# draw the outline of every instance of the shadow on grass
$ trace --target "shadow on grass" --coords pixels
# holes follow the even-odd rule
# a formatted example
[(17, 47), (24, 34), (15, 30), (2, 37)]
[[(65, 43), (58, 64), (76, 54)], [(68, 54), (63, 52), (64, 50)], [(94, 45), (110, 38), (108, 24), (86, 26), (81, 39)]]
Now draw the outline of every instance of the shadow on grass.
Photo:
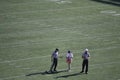
[(55, 74), (63, 72), (67, 72), (67, 70), (60, 70), (62, 71), (52, 72), (47, 71), (41, 72), (32, 73), (25, 75), (27, 76), (38, 75), (42, 75), (51, 74)]
[(120, 2), (120, 0), (110, 0), (113, 1)]
[(112, 5), (120, 7), (120, 0), (92, 0), (90, 1), (94, 1), (106, 4)]
[(66, 75), (54, 77), (57, 79), (58, 78), (67, 78), (72, 76), (76, 76), (81, 75), (83, 74), (79, 72), (80, 73), (75, 73)]

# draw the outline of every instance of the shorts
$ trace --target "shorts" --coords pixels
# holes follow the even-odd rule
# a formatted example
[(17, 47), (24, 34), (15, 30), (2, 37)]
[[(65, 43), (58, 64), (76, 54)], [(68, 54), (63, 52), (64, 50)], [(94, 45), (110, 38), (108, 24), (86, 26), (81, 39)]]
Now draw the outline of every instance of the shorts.
[(72, 61), (72, 59), (67, 58), (66, 61), (69, 65)]

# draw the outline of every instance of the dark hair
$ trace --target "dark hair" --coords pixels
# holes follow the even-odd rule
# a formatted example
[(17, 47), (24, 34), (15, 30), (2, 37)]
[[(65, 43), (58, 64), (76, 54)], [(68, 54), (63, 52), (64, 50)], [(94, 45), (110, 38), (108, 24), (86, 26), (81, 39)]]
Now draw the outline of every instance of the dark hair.
[(55, 51), (59, 51), (59, 49), (57, 47)]
[(71, 53), (70, 49), (68, 52), (69, 53)]

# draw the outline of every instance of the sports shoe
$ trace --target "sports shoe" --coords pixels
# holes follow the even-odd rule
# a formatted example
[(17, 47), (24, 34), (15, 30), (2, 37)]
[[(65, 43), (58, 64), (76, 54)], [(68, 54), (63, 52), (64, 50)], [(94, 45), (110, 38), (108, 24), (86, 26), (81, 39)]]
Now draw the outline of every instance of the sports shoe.
[(88, 74), (86, 71), (85, 74)]
[(57, 72), (57, 70), (54, 70), (54, 72)]
[(83, 71), (79, 72), (81, 73), (85, 72)]

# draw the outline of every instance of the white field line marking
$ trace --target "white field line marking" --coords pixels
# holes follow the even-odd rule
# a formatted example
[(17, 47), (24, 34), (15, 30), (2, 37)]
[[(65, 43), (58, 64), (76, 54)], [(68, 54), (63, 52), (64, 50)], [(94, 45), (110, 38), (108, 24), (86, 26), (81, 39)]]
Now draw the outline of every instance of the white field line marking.
[[(117, 61), (113, 62), (109, 62), (103, 63), (102, 62), (101, 65), (105, 65), (117, 64), (117, 63), (120, 64), (120, 62), (119, 61), (115, 62)], [(98, 65), (100, 65), (100, 64), (96, 64), (92, 65), (89, 65), (92, 67), (97, 66), (102, 67)]]
[(19, 65), (20, 66), (14, 66), (18, 68), (19, 68), (23, 67)]
[(120, 16), (119, 12), (118, 14), (117, 11), (111, 10), (106, 10), (104, 11), (100, 11), (100, 13), (107, 14), (112, 14), (114, 16)]
[(9, 63), (10, 66), (14, 66), (16, 64), (14, 63)]
[(56, 1), (56, 3), (61, 4), (73, 3), (70, 1)]
[[(10, 63), (14, 62), (23, 61), (35, 59), (46, 58), (46, 57), (50, 57), (52, 55), (48, 55), (46, 56), (34, 57), (33, 57), (22, 59), (15, 60), (5, 61), (0, 62), (1, 63)], [(116, 46), (118, 47), (115, 46), (113, 47), (109, 47), (96, 49), (91, 49), (91, 51), (95, 50), (93, 51), (100, 50), (105, 50), (106, 48), (106, 50), (118, 48), (120, 47)], [(80, 51), (82, 50), (84, 49), (80, 49)], [(63, 56), (62, 54), (61, 56)]]
[(7, 13), (2, 14), (4, 13), (0, 14), (0, 15), (4, 15), (13, 14), (21, 14), (30, 13), (43, 12), (47, 12), (54, 11), (65, 10), (69, 9), (67, 10), (72, 9), (78, 9), (83, 8), (81, 9), (86, 8), (90, 8), (99, 7), (97, 8), (102, 7), (106, 6), (107, 5), (100, 6), (102, 5), (99, 6), (90, 6), (78, 7), (65, 8), (59, 9), (55, 9), (43, 10), (37, 10), (31, 11), (27, 11), (21, 12), (23, 11), (19, 12)]
[[(36, 41), (32, 41), (29, 43), (25, 42), (27, 41), (22, 41), (20, 42), (18, 43), (20, 44), (16, 43), (7, 43), (6, 45), (1, 43), (1, 47), (0, 48), (3, 49), (9, 47), (14, 48), (19, 47), (23, 47), (31, 45), (38, 45), (42, 44), (40, 45), (44, 44)], [(92, 37), (88, 35), (85, 36), (87, 37), (81, 38), (81, 40), (88, 39), (94, 39), (98, 40), (103, 39), (104, 42), (104, 37), (110, 37), (115, 36), (119, 36), (119, 34), (116, 35), (115, 33), (115, 35), (111, 34), (104, 34), (106, 35), (101, 36), (103, 35), (93, 36)], [(48, 41), (59, 41), (59, 42), (61, 41), (64, 42), (62, 41), (66, 42), (64, 41), (75, 40), (71, 38), (67, 38), (67, 40), (61, 39), (57, 38), (59, 39), (53, 39)], [(105, 40), (105, 43), (107, 41), (108, 42), (110, 41)], [(76, 33), (79, 34), (83, 34), (81, 33)], [(25, 34), (25, 33), (24, 32), (24, 34)], [(5, 35), (4, 34), (4, 36), (5, 36)], [(45, 40), (44, 39), (44, 41), (45, 41)]]
[[(39, 30), (33, 30), (35, 31), (31, 30), (27, 30), (29, 31), (24, 32), (20, 33), (22, 32), (19, 32), (8, 34), (9, 33), (0, 34), (0, 36), (10, 36), (12, 34), (13, 35), (18, 34), (22, 34), (23, 33), (23, 34), (36, 33), (36, 32), (43, 33), (45, 32), (43, 31), (40, 32), (41, 31)], [(91, 17), (95, 15), (87, 15), (87, 16), (82, 17), (84, 16), (78, 16), (74, 17), (76, 16), (72, 17), (66, 17), (65, 19), (63, 18), (55, 18), (51, 19), (52, 20), (56, 20), (54, 21), (59, 20), (63, 20), (70, 19), (68, 20), (72, 19), (71, 20), (78, 18), (83, 18), (83, 19), (87, 17)], [(27, 21), (28, 20), (21, 22), (12, 22), (9, 24), (10, 23), (6, 23), (0, 24), (0, 25), (4, 25), (7, 24), (5, 25), (10, 24), (8, 25), (13, 24), (24, 23), (29, 22), (27, 23), (31, 22), (35, 22), (42, 21), (40, 20), (29, 20)], [(60, 30), (69, 31), (65, 28), (59, 28), (59, 29), (56, 27), (52, 27), (52, 29), (56, 30)], [(49, 29), (49, 25), (45, 25), (44, 23), (44, 26), (48, 26), (44, 28), (48, 29), (47, 28)], [(109, 24), (109, 22), (104, 22), (104, 25), (105, 24)], [(48, 20), (49, 22), (50, 19), (48, 19), (46, 20), (42, 20), (43, 21), (47, 21)], [(102, 25), (103, 23), (101, 23), (97, 25)], [(77, 27), (72, 28), (75, 29), (79, 27)], [(111, 32), (111, 37), (113, 35)], [(100, 15), (96, 15), (97, 16), (102, 16)], [(78, 26), (80, 25), (75, 25)], [(83, 33), (78, 33), (81, 34)], [(51, 24), (51, 26), (52, 26), (52, 25)], [(92, 26), (91, 25), (91, 27), (92, 27)], [(97, 27), (97, 26), (96, 25), (96, 27)], [(30, 33), (28, 33), (28, 32), (29, 32)], [(110, 33), (109, 34), (110, 36)]]
[(113, 16), (120, 16), (120, 14), (118, 12), (117, 14), (113, 14)]
[[(34, 24), (38, 24), (40, 23), (40, 21), (52, 21), (56, 20), (54, 21), (59, 20), (64, 20), (69, 19), (70, 20), (78, 18), (83, 18), (95, 16), (102, 16), (100, 15), (89, 15), (85, 16), (84, 17), (82, 16), (78, 16), (68, 17), (60, 18), (56, 18), (44, 19), (40, 18), (36, 20), (37, 19), (33, 20), (32, 19), (30, 20), (26, 19), (26, 21), (23, 17), (24, 21), (10, 22), (5, 23), (1, 23), (0, 25), (5, 25), (10, 24), (8, 25), (12, 24), (10, 25), (21, 23), (33, 23), (34, 21)], [(45, 25), (44, 23), (44, 25), (49, 27), (50, 25)], [(51, 25), (51, 26), (52, 26), (53, 25)], [(39, 23), (38, 23), (38, 22), (39, 22)]]
[[(48, 2), (38, 2), (32, 1), (34, 2), (30, 2), (18, 3), (14, 3), (5, 5), (7, 7), (11, 7), (12, 6), (13, 7), (26, 5), (30, 5), (39, 4), (39, 5), (45, 3), (50, 3)], [(5, 4), (2, 4), (0, 5), (4, 7), (4, 5)]]
[(106, 10), (104, 11), (100, 11), (100, 13), (111, 14), (113, 14), (117, 12), (113, 10)]
[[(52, 21), (56, 20), (54, 21), (59, 20), (66, 20), (67, 19), (72, 20), (77, 18), (86, 19), (87, 16), (87, 18), (90, 17), (97, 16), (98, 17), (102, 15), (99, 14), (90, 14), (86, 16), (74, 16), (70, 17), (58, 18), (44, 19), (40, 18), (36, 20), (31, 20), (33, 19), (29, 20), (24, 18), (20, 18), (25, 20), (24, 21), (10, 22), (5, 23), (1, 23), (0, 25), (5, 25), (10, 24), (8, 25), (12, 24), (10, 25), (21, 23), (28, 23), (32, 22), (30, 23), (34, 22), (34, 24), (39, 24), (40, 21), (49, 21), (54, 20)], [(107, 23), (109, 22), (104, 22), (104, 24)], [(48, 26), (50, 25), (45, 25)], [(11, 15), (10, 14), (10, 16), (11, 16)], [(99, 25), (100, 25), (100, 24), (99, 23)], [(52, 26), (52, 25), (51, 24), (51, 26)]]
[(0, 80), (7, 80), (15, 78), (25, 77), (25, 75), (20, 75), (18, 76), (13, 76), (4, 78), (0, 78)]
[(50, 0), (48, 1), (57, 2), (62, 0)]
[[(29, 45), (34, 44), (32, 45), (37, 44), (43, 44), (37, 41), (30, 41), (28, 44), (26, 41), (22, 41), (18, 43), (7, 43), (6, 45), (1, 43), (1, 47), (0, 48), (4, 48), (11, 47), (13, 48), (18, 47), (24, 47), (25, 45)], [(94, 39), (95, 37), (96, 40), (100, 39), (104, 39), (104, 37), (110, 37), (114, 36), (117, 37), (118, 36), (119, 38), (120, 35), (119, 34), (115, 35), (117, 34), (108, 33), (103, 35), (92, 36), (92, 37), (88, 35), (85, 36), (87, 37), (81, 38), (82, 40), (88, 38), (86, 39), (90, 38), (88, 39)], [(59, 40), (57, 41), (62, 41), (75, 40), (71, 38), (67, 38), (67, 40), (64, 40), (59, 38), (57, 39), (52, 39), (48, 41), (50, 41)], [(16, 33), (11, 33), (13, 34), (0, 34), (0, 36), (8, 36), (15, 35), (16, 37)], [(29, 32), (25, 32), (21, 34), (27, 34), (32, 32), (30, 31)], [(61, 30), (65, 30), (66, 32), (66, 29), (64, 28), (59, 29)], [(82, 33), (76, 33), (78, 34), (83, 35)], [(73, 33), (75, 32), (76, 34), (75, 30)], [(37, 32), (36, 30), (35, 32)], [(98, 23), (98, 25), (99, 25), (99, 24)], [(75, 28), (74, 27), (74, 29), (75, 29)], [(76, 27), (76, 29), (77, 29), (77, 28)], [(53, 30), (53, 29), (52, 28), (52, 30)], [(38, 30), (38, 32), (39, 32), (39, 31)], [(21, 32), (20, 31), (20, 33), (21, 33)], [(34, 33), (34, 32), (33, 31), (33, 33)], [(45, 41), (45, 40), (44, 39), (44, 41)], [(109, 41), (109, 40), (108, 39), (108, 41)], [(23, 44), (24, 44), (24, 45), (23, 46)]]
[[(89, 63), (90, 70), (91, 69), (99, 68), (104, 67), (99, 65), (109, 65), (116, 64), (120, 64), (120, 62), (118, 61), (114, 61), (116, 62), (108, 62), (95, 64), (90, 65)], [(80, 69), (80, 71), (82, 67), (82, 63), (81, 66), (77, 67), (72, 67), (72, 69)], [(61, 69), (64, 70), (66, 69)]]
[[(52, 0), (50, 1), (48, 1), (42, 0), (46, 2), (40, 2), (42, 1), (38, 2), (39, 1), (35, 2), (37, 1), (32, 2), (34, 1), (30, 2), (18, 3), (7, 4), (6, 6), (11, 7), (11, 6), (14, 7), (19, 6), (26, 5), (30, 4), (28, 5), (40, 4), (38, 5), (45, 3), (43, 4), (51, 2)], [(68, 2), (68, 3), (72, 1), (67, 1), (69, 0), (65, 1), (58, 0), (54, 0), (52, 1), (56, 2), (60, 1), (58, 2)], [(0, 4), (3, 5), (5, 4)]]
[[(5, 23), (1, 23), (0, 25), (9, 25), (7, 24), (12, 25), (20, 23), (29, 23), (40, 24), (37, 22), (44, 21), (55, 21), (53, 20), (57, 21), (55, 20), (59, 21), (57, 20), (62, 20), (62, 21), (67, 19), (70, 20), (77, 19), (75, 18), (85, 19), (89, 17), (92, 17), (97, 16), (98, 17), (102, 15), (98, 14), (94, 14), (96, 15), (92, 14), (88, 14), (90, 15), (82, 16), (74, 16), (70, 17), (58, 18), (54, 18), (46, 19), (42, 18), (44, 19), (40, 18), (36, 20), (37, 19), (33, 20), (34, 19), (29, 20), (24, 18), (23, 17), (24, 21), (10, 22)], [(104, 24), (107, 23), (109, 22), (104, 22)], [(49, 25), (44, 25), (47, 26), (49, 27)], [(52, 26), (52, 25), (51, 24), (51, 26)]]
[(30, 70), (32, 68), (20, 68), (26, 70)]
[[(107, 63), (96, 64), (90, 65), (91, 68), (89, 69), (101, 68), (100, 64), (101, 65), (109, 65), (116, 64), (120, 64), (119, 60), (118, 62), (105, 62)], [(26, 77), (27, 74), (22, 74), (24, 75), (14, 76), (2, 78), (0, 78), (0, 80), (6, 80), (9, 79), (7, 80), (12, 79), (23, 77)], [(79, 72), (81, 70), (81, 66), (79, 67), (72, 67), (72, 70), (76, 69), (80, 69)], [(66, 70), (64, 69), (59, 69), (59, 71)], [(92, 74), (91, 72), (90, 74)]]
[(6, 61), (0, 62), (1, 63), (8, 63), (15, 62), (28, 60), (41, 58), (50, 57), (50, 55), (46, 55), (48, 56), (36, 57), (34, 57), (22, 59), (14, 60)]

